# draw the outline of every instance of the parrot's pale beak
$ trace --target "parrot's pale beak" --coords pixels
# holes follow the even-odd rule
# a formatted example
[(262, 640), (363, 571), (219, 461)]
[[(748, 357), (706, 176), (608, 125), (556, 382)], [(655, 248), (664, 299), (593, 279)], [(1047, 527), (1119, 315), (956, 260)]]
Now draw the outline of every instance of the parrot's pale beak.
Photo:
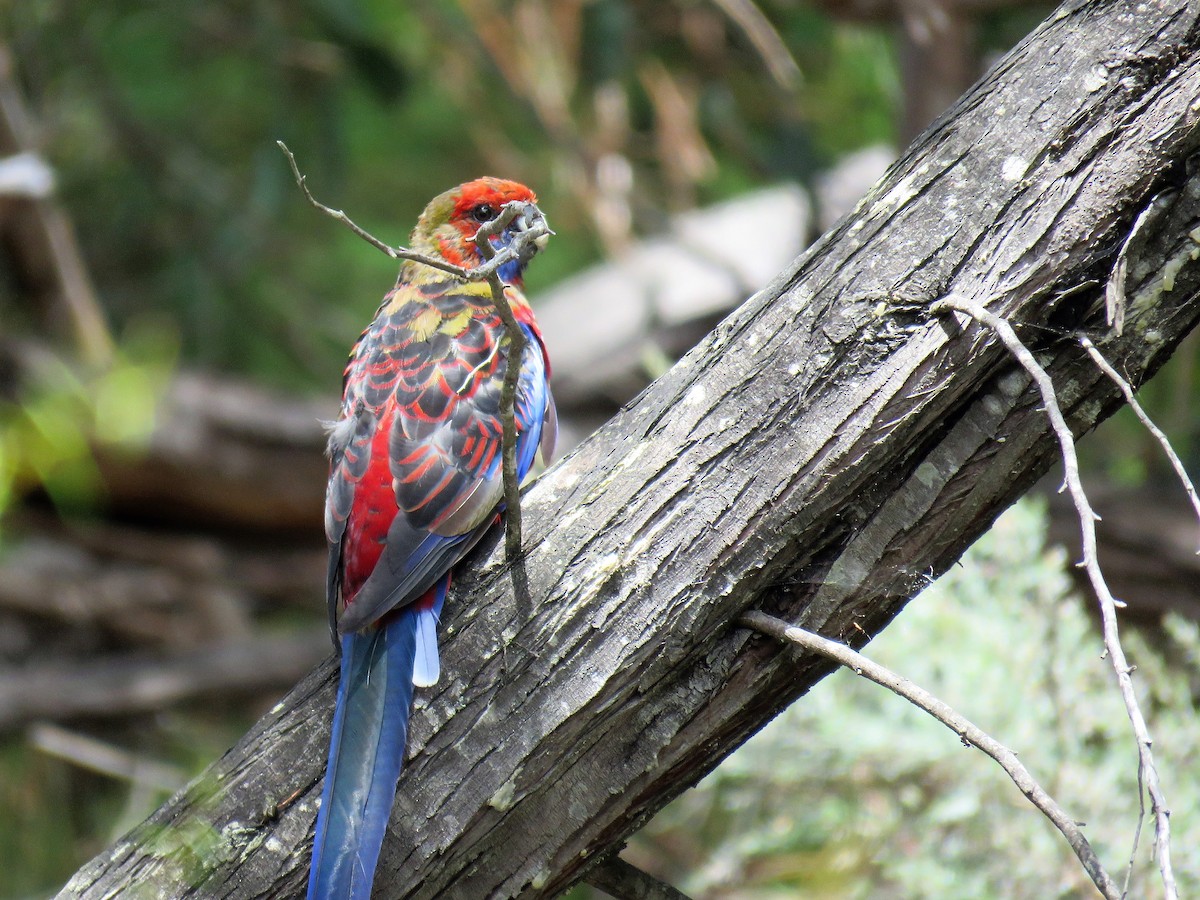
[(550, 237), (553, 233), (548, 226), (544, 215), (534, 203), (523, 203), (508, 228), (515, 234), (519, 233), (536, 232), (535, 236), (526, 244), (521, 254), (522, 262), (527, 262), (532, 256), (546, 248)]

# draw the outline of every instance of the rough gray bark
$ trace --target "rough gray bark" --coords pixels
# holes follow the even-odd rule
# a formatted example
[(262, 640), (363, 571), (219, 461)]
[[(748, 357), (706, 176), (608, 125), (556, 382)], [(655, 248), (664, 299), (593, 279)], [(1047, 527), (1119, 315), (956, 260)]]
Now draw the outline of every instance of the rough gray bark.
[[(1051, 465), (1055, 448), (1028, 380), (985, 333), (925, 313), (932, 300), (951, 292), (984, 299), (1018, 324), (1056, 380), (1071, 426), (1082, 434), (1116, 406), (1116, 394), (1069, 336), (1085, 327), (1106, 355), (1138, 382), (1155, 369), (1199, 316), (1195, 180), (1179, 193), (1175, 216), (1157, 220), (1139, 261), (1131, 261), (1130, 309), (1120, 338), (1103, 326), (1103, 284), (1126, 231), (1154, 193), (1187, 180), (1184, 162), (1200, 142), (1200, 9), (1186, 0), (1140, 3), (1080, 1), (1066, 4), (927, 132), (850, 217), (724, 323), (666, 376), (529, 490), (524, 505), (527, 580), (534, 613), (521, 616), (494, 539), (479, 552), (448, 603), (442, 682), (418, 697), (405, 771), (375, 886), (380, 897), (553, 897), (828, 671), (827, 664), (786, 652), (729, 624), (744, 610), (758, 608), (860, 646)], [(333, 701), (334, 667), (330, 661), (309, 676), (206, 774), (76, 876), (63, 894), (102, 897), (138, 884), (152, 896), (287, 897), (302, 892)]]

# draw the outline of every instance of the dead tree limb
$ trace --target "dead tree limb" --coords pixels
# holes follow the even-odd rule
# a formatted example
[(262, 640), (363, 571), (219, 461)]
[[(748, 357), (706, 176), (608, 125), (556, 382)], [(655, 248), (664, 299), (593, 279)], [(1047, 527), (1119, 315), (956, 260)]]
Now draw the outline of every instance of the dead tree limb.
[[(720, 326), (665, 377), (549, 473), (524, 498), (526, 570), (535, 613), (521, 619), (494, 538), (481, 548), (447, 605), (442, 683), (418, 697), (404, 775), (375, 886), (380, 897), (554, 897), (828, 671), (828, 661), (787, 655), (733, 623), (754, 608), (856, 647), (879, 630), (1051, 465), (1058, 449), (1028, 378), (993, 337), (930, 318), (928, 306), (945, 295), (998, 298), (990, 308), (1015, 323), (1052, 377), (1072, 433), (1082, 435), (1120, 403), (1120, 393), (1080, 348), (1074, 334), (1084, 332), (1135, 384), (1154, 371), (1200, 316), (1195, 242), (1173, 216), (1158, 217), (1137, 259), (1129, 261), (1131, 300), (1121, 336), (1105, 329), (1103, 283), (1139, 211), (1164, 188), (1194, 180), (1184, 163), (1200, 140), (1200, 10), (1189, 0), (1139, 5), (1075, 0), (1037, 29), (911, 148), (853, 214)], [(333, 703), (333, 661), (313, 672), (206, 774), (74, 877), (63, 896), (107, 897), (134, 885), (157, 896), (290, 897), (302, 891)], [(1180, 218), (1197, 219), (1195, 183), (1177, 194)]]
[[(29, 196), (22, 200), (18, 215), (12, 215), (0, 204), (0, 238), (8, 242), (20, 272), (46, 313), (57, 306), (68, 321), (82, 360), (90, 364), (103, 364), (110, 360), (113, 349), (111, 336), (86, 268), (71, 222), (53, 197)], [(37, 148), (35, 129), (16, 83), (12, 57), (7, 46), (0, 44), (0, 156), (34, 152)]]

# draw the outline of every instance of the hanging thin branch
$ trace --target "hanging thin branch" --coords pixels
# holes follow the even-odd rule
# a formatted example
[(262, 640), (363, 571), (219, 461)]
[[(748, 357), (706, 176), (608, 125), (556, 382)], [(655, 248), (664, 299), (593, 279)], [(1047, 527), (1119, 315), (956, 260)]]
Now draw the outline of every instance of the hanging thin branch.
[[(1078, 565), (1085, 569), (1093, 589), (1099, 599), (1105, 648), (1113, 667), (1137, 743), (1139, 797), (1148, 792), (1155, 821), (1155, 849), (1166, 899), (1175, 900), (1178, 896), (1170, 855), (1170, 810), (1160, 787), (1152, 752), (1152, 740), (1131, 679), (1133, 668), (1127, 661), (1120, 640), (1116, 616), (1118, 602), (1110, 592), (1098, 562), (1095, 523), (1099, 518), (1092, 508), (1081, 482), (1073, 435), (1061, 411), (1053, 381), (1006, 320), (988, 311), (980, 303), (952, 294), (932, 305), (931, 313), (936, 315), (951, 311), (960, 312), (992, 331), (1035, 382), (1058, 443), (1063, 463), (1065, 485), (1077, 510), (1082, 534), (1083, 558)], [(1140, 816), (1131, 852), (1131, 866), (1140, 835)]]
[[(520, 509), (520, 486), (516, 460), (517, 432), (515, 413), (515, 401), (525, 348), (527, 341), (523, 330), (515, 318), (505, 292), (505, 286), (496, 267), (492, 266), (486, 279), (491, 291), (493, 302), (505, 328), (506, 364), (500, 403), (500, 415), (503, 429), (502, 442), (502, 460), (506, 527), (505, 556), (515, 577), (519, 577), (517, 563), (522, 547), (522, 527)], [(478, 229), (474, 241), (487, 262), (493, 262), (498, 256), (489, 239), (504, 230), (516, 215), (518, 210), (514, 202), (505, 205), (498, 216)]]
[(1086, 335), (1079, 335), (1079, 342), (1100, 369), (1118, 386), (1129, 405), (1143, 425), (1161, 446), (1184, 489), (1198, 518), (1200, 518), (1200, 498), (1178, 455), (1167, 437), (1150, 418), (1136, 398), (1131, 384), (1114, 369)]
[(306, 182), (307, 177), (301, 173), (293, 154), (283, 141), (276, 141), (277, 144), (288, 159), (294, 178), (310, 204), (320, 211), (343, 224), (359, 237), (392, 259), (416, 262), (442, 271), (464, 280), (470, 280), (472, 276), (468, 274), (468, 270), (427, 255), (408, 250), (402, 247), (394, 247), (377, 238), (351, 220), (343, 210), (331, 208), (315, 199)]

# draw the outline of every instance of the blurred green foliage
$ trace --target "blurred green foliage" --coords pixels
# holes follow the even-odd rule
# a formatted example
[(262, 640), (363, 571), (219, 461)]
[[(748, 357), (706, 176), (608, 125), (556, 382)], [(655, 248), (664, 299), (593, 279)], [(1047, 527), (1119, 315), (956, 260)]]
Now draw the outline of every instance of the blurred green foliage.
[[(85, 770), (32, 747), (22, 733), (0, 739), (0, 806), (8, 812), (0, 829), (0, 881), (0, 898), (40, 897), (57, 890), (81, 864), (142, 821), (172, 793), (155, 779), (136, 776), (130, 781)], [(163, 712), (151, 717), (87, 729), (89, 734), (118, 747), (134, 746), (131, 759), (136, 774), (139, 760), (155, 765), (165, 760), (190, 779), (220, 755), (252, 724), (260, 710), (241, 703), (225, 705), (217, 712), (197, 706)], [(188, 863), (188, 855), (178, 849), (207, 840), (201, 828), (190, 827), (162, 840), (174, 842), (181, 866)]]
[[(390, 242), (403, 243), (423, 204), (442, 189), (486, 172), (524, 179), (538, 190), (558, 235), (554, 251), (531, 270), (531, 288), (553, 282), (621, 241), (623, 224), (607, 223), (599, 208), (616, 199), (631, 206), (628, 225), (635, 232), (655, 229), (664, 211), (724, 197), (765, 181), (807, 176), (849, 149), (890, 139), (898, 90), (886, 32), (833, 22), (800, 3), (780, 2), (765, 7), (804, 76), (781, 82), (738, 27), (716, 5), (614, 1), (553, 3), (543, 0), (397, 4), (386, 0), (325, 0), (148, 4), (140, 0), (48, 0), (5, 5), (0, 18), (16, 60), (16, 74), (35, 112), (106, 309), (118, 327), (149, 310), (168, 315), (178, 329), (184, 360), (295, 387), (330, 389), (346, 349), (390, 283), (395, 265), (305, 205), (274, 142), (282, 138), (292, 147), (316, 194)], [(19, 302), (0, 293), (0, 311)]]
[(176, 349), (170, 336), (157, 329), (131, 328), (127, 337), (116, 349), (113, 358), (104, 368), (75, 370), (60, 359), (45, 353), (34, 358), (29, 368), (32, 377), (22, 385), (15, 400), (0, 399), (0, 511), (4, 510), (15, 497), (36, 487), (42, 489), (61, 511), (89, 510), (97, 502), (101, 484), (95, 460), (96, 449), (112, 452), (136, 452), (153, 429), (156, 404), (176, 364)]

